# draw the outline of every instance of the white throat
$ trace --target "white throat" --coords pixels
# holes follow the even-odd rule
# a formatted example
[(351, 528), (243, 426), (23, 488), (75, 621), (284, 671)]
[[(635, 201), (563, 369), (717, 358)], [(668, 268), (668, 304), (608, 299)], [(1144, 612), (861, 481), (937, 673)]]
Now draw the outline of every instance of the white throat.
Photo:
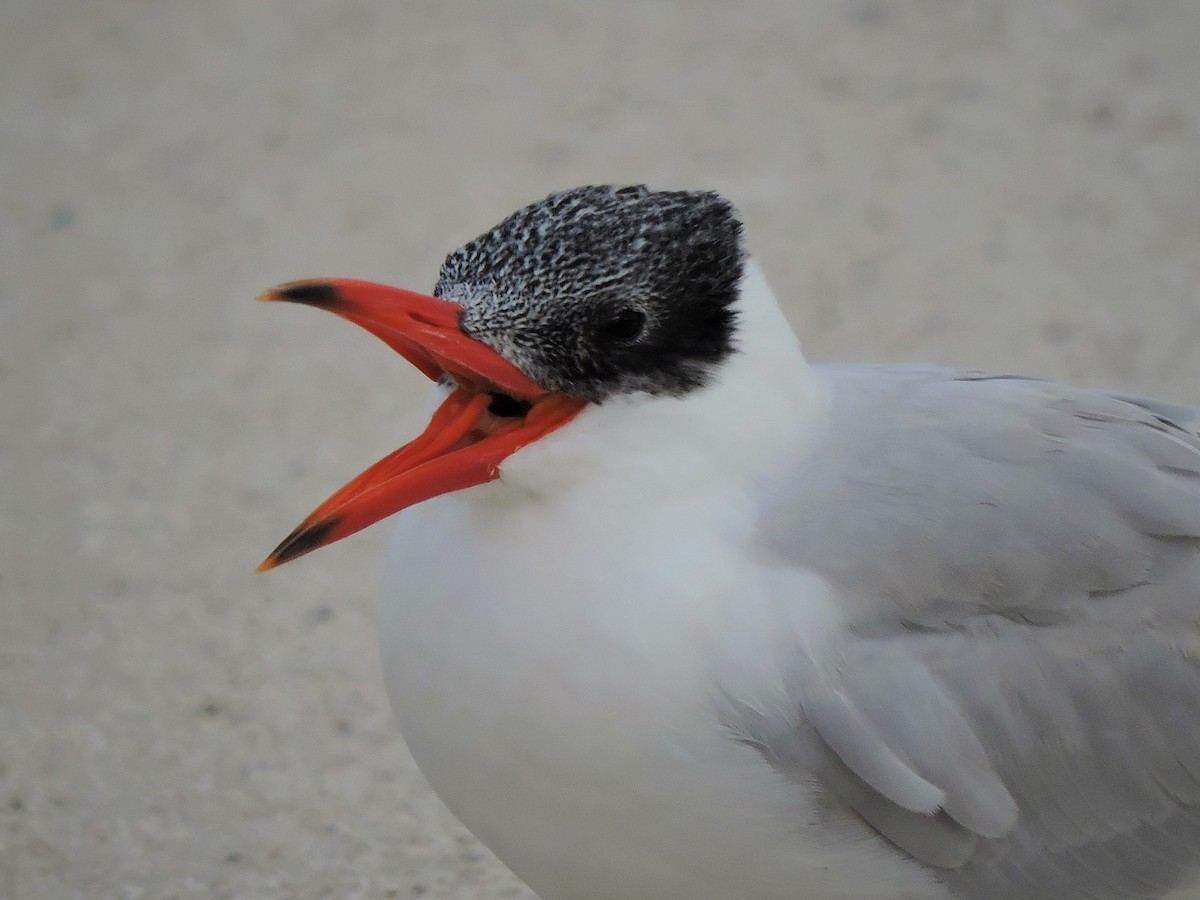
[[(771, 823), (805, 811), (764, 812), (739, 800), (745, 793), (780, 798), (775, 776), (755, 754), (726, 739), (712, 706), (713, 666), (727, 642), (748, 642), (750, 658), (765, 658), (772, 605), (752, 555), (758, 482), (793, 461), (819, 430), (825, 408), (822, 393), (758, 268), (749, 264), (737, 302), (739, 347), (705, 387), (678, 398), (632, 395), (587, 408), (574, 421), (506, 460), (498, 481), (435, 499), (401, 514), (381, 604), (380, 637), (389, 690), (412, 753), (447, 805), (510, 866), (546, 898), (655, 896), (696, 900), (781, 894), (740, 892), (710, 851), (741, 842), (733, 855), (760, 853), (762, 836), (743, 820), (740, 807)], [(763, 875), (765, 884), (789, 886), (813, 875), (807, 856), (795, 858), (792, 834), (779, 828), (781, 870)], [(678, 846), (662, 847), (662, 835), (677, 836)]]
[(735, 305), (738, 323), (734, 353), (723, 363), (708, 385), (680, 397), (637, 394), (613, 398), (600, 405), (587, 407), (571, 424), (508, 458), (501, 467), (501, 483), (526, 490), (539, 499), (549, 499), (565, 491), (599, 488), (611, 504), (614, 493), (633, 492), (640, 500), (663, 499), (680, 490), (689, 494), (719, 482), (726, 489), (741, 489), (807, 443), (803, 438), (821, 412), (820, 396), (796, 338), (758, 266), (748, 260)]

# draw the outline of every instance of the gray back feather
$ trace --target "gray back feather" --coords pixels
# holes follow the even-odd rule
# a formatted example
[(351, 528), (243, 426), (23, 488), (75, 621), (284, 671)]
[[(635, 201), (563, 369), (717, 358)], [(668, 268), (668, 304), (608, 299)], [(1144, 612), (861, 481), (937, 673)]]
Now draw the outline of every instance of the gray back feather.
[(847, 614), (847, 627), (833, 661), (819, 667), (800, 652), (790, 682), (792, 716), (784, 720), (734, 702), (729, 718), (743, 738), (787, 774), (823, 785), (829, 803), (852, 810), (890, 842), (933, 869), (958, 895), (975, 900), (1023, 898), (1111, 900), (1160, 896), (1200, 870), (1200, 438), (1200, 410), (1030, 380), (932, 368), (819, 366), (832, 391), (832, 425), (812, 456), (775, 486), (762, 513), (765, 551), (790, 566), (805, 566), (827, 580)]

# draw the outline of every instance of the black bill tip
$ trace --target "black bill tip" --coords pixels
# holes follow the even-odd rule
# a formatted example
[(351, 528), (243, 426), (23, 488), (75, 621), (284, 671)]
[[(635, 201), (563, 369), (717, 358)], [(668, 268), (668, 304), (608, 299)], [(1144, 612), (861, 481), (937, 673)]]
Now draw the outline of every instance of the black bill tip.
[(329, 311), (333, 311), (342, 305), (343, 301), (335, 285), (327, 281), (315, 280), (306, 280), (286, 283), (262, 292), (257, 298), (266, 301), (284, 301), (302, 304)]
[(343, 521), (337, 516), (331, 516), (312, 523), (303, 523), (299, 526), (272, 551), (257, 568), (257, 572), (265, 572), (310, 552), (328, 543), (328, 536)]

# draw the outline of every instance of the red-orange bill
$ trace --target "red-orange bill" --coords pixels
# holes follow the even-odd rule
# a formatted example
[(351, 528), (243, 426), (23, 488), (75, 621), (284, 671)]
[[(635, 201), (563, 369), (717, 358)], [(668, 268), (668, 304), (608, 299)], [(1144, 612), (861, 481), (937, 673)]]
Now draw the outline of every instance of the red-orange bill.
[[(263, 293), (260, 299), (296, 302), (329, 310), (375, 334), (433, 380), (449, 373), (457, 385), (418, 438), (376, 463), (331, 496), (314, 511), (258, 566), (262, 572), (347, 536), (409, 506), (438, 495), (495, 480), (501, 461), (522, 447), (537, 440), (569, 422), (587, 403), (581, 397), (548, 393), (493, 350), (465, 335), (459, 328), (460, 308), (456, 304), (401, 289), (348, 278), (292, 282)], [(509, 396), (499, 414), (493, 414), (497, 397)]]

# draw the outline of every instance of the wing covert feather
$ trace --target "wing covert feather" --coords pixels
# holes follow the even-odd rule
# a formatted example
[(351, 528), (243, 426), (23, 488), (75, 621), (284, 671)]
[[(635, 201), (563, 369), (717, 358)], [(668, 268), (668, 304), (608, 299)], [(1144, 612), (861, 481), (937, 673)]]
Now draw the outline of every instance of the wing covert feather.
[(805, 773), (894, 844), (933, 867), (958, 895), (972, 900), (1158, 897), (1200, 873), (1200, 438), (1200, 410), (1036, 381), (930, 367), (818, 367), (831, 385), (830, 427), (811, 454), (772, 489), (762, 515), (762, 542), (775, 560), (820, 574), (837, 597), (845, 625), (828, 659), (797, 667), (793, 721), (743, 716), (737, 725), (772, 763), (799, 779)]

